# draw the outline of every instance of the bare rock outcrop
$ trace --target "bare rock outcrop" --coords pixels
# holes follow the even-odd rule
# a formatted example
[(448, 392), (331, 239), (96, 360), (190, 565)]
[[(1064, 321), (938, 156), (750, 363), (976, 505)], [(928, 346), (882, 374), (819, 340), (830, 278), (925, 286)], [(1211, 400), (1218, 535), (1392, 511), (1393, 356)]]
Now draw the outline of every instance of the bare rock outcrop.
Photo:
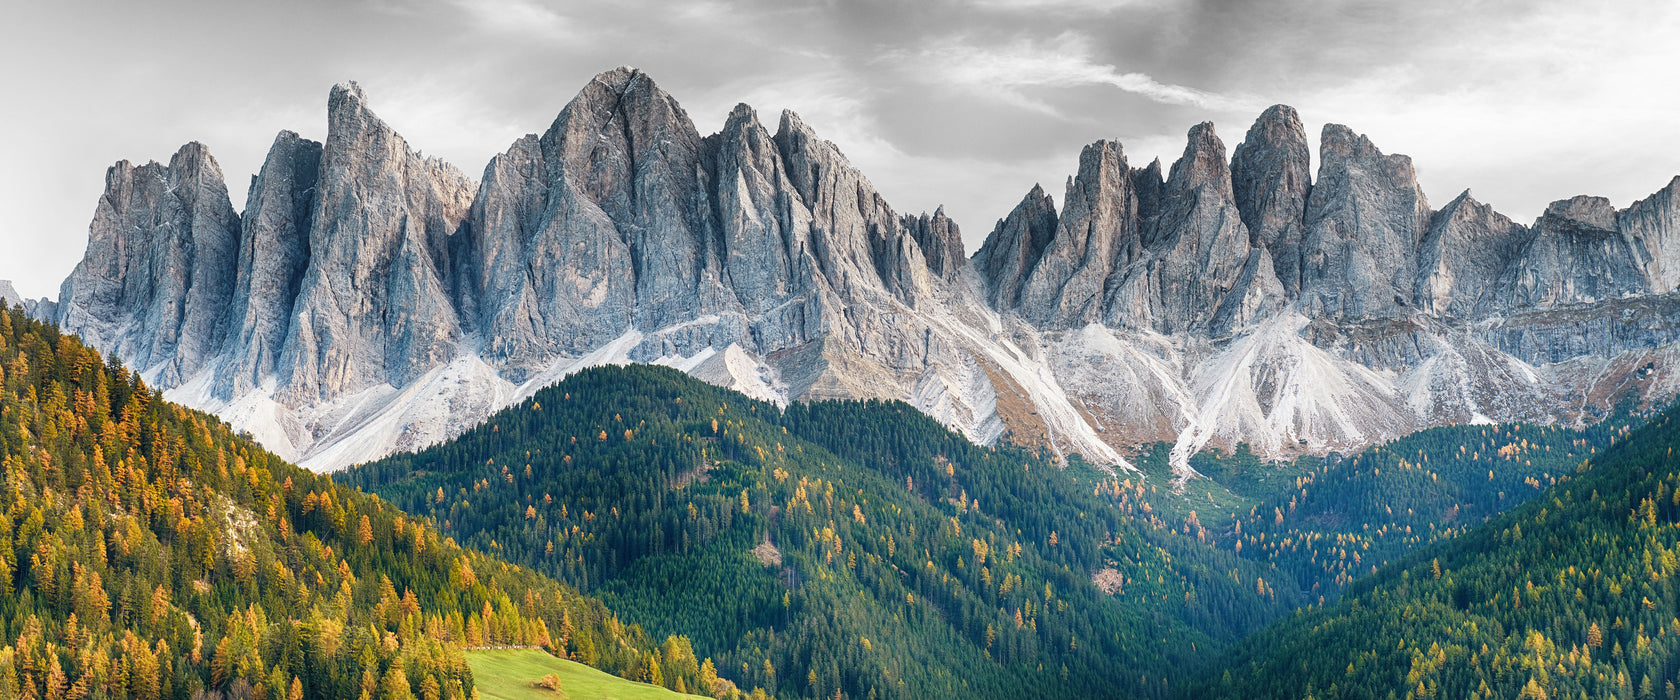
[(1296, 111), (1287, 105), (1276, 105), (1266, 110), (1249, 129), (1244, 140), (1234, 151), (1231, 167), (1236, 204), (1255, 244), (1265, 248), (1273, 261), (1277, 278), (1287, 293), (1293, 297), (1301, 288), (1301, 252), (1306, 206), (1312, 187), (1309, 146), (1303, 126)]
[[(1159, 200), (1159, 213), (1148, 220), (1147, 247), (1137, 262), (1117, 272), (1104, 320), (1111, 325), (1131, 325), (1169, 335), (1194, 331), (1222, 333), (1255, 320), (1270, 305), (1282, 304), (1283, 298), (1264, 248), (1251, 247), (1251, 238), (1234, 201), (1232, 180), (1223, 145), (1209, 122), (1191, 128), (1184, 153), (1172, 167)], [(1212, 328), (1216, 320), (1225, 327)]]
[(1648, 291), (1645, 274), (1631, 242), (1617, 229), (1617, 212), (1607, 199), (1582, 195), (1552, 203), (1535, 224), (1533, 234), (1516, 262), (1506, 272), (1499, 284), (1497, 309), (1520, 309), (1612, 299)]
[(1310, 317), (1325, 316), (1352, 320), (1410, 313), (1417, 267), (1416, 250), (1429, 222), (1430, 209), (1408, 156), (1383, 154), (1368, 139), (1341, 125), (1329, 124), (1323, 129), (1319, 175), (1308, 199), (1305, 220), (1300, 307)]
[(942, 206), (930, 215), (925, 213), (919, 216), (905, 215), (901, 216), (901, 225), (916, 243), (924, 258), (931, 275), (945, 279), (953, 279), (967, 262), (959, 226), (947, 217)]
[(174, 384), (193, 374), (219, 351), (225, 337), (227, 312), (234, 289), (240, 221), (231, 206), (220, 168), (204, 145), (196, 142), (183, 146), (166, 165), (153, 162), (138, 166), (122, 160), (107, 171), (105, 187), (89, 229), (89, 245), (83, 259), (61, 286), (56, 319), (65, 331), (80, 334), (93, 346), (116, 354), (160, 384)]
[(1130, 169), (1118, 142), (1103, 140), (1082, 149), (1077, 175), (1070, 179), (1055, 233), (1020, 290), (1019, 314), (1042, 327), (1069, 329), (1104, 318), (1105, 288), (1110, 274), (1117, 268), (1123, 268), (1142, 256), (1143, 245), (1138, 213), (1139, 205)]
[(304, 405), (380, 385), (404, 386), (454, 355), (462, 331), (451, 298), (449, 240), (466, 216), (475, 184), (444, 161), (424, 158), (370, 109), (361, 90), (354, 82), (334, 86), (329, 99), (328, 135), (322, 151), (309, 239), (310, 260), (299, 285), (282, 354), (280, 384), (283, 403)]
[(999, 221), (976, 253), (972, 263), (984, 283), (988, 300), (993, 308), (1012, 311), (1019, 305), (1022, 286), (1037, 264), (1057, 229), (1058, 217), (1052, 198), (1037, 184), (1005, 218)]
[(290, 327), (293, 300), (297, 298), (310, 257), (310, 237), (313, 227), (315, 197), (323, 144), (302, 138), (292, 131), (282, 131), (276, 138), (258, 175), (253, 179), (241, 220), (241, 235), (235, 288), (229, 312), (227, 360), (218, 367), (214, 387), (217, 396), (228, 400), (253, 389), (278, 372), (280, 358)]
[(1676, 176), (1663, 189), (1617, 213), (1617, 228), (1634, 249), (1645, 275), (1647, 287), (1653, 292), (1666, 294), (1680, 288), (1680, 176)]
[(1182, 476), (1197, 449), (1246, 443), (1266, 457), (1351, 450), (1433, 424), (1480, 421), (1590, 422), (1628, 394), (1652, 402), (1680, 392), (1680, 179), (1622, 211), (1592, 196), (1559, 201), (1529, 228), (1464, 195), (1433, 213), (1405, 155), (1387, 155), (1345, 126), (1326, 126), (1315, 183), (1300, 116), (1282, 104), (1265, 110), (1230, 157), (1210, 123), (1192, 127), (1180, 158), (1131, 168), (1119, 143), (1103, 140), (1084, 148), (1060, 208), (1036, 185), (966, 260), (959, 226), (943, 213), (898, 213), (832, 142), (789, 111), (769, 130), (749, 105), (734, 107), (719, 133), (702, 137), (676, 100), (641, 71), (623, 67), (595, 76), (543, 132), (518, 139), (484, 168), (481, 183), (419, 153), (376, 114), (353, 82), (332, 88), (324, 144), (282, 131), (250, 187), (243, 216), (233, 213), (219, 169), (201, 144), (186, 145), (167, 165), (119, 163), (109, 171), (84, 256), (57, 300), (28, 303), (182, 400), (219, 413), (284, 456), (325, 470), (446, 439), (569, 372), (598, 363), (659, 362), (767, 401), (855, 398), (902, 399), (983, 444), (1005, 440), (1122, 469), (1125, 451), (1164, 439)]
[(1491, 206), (1475, 201), (1467, 190), (1432, 216), (1430, 227), (1419, 247), (1417, 279), (1415, 285), (1416, 306), (1425, 313), (1459, 319), (1470, 319), (1492, 304), (1499, 280), (1505, 269), (1518, 256), (1529, 237), (1528, 230), (1495, 211)]

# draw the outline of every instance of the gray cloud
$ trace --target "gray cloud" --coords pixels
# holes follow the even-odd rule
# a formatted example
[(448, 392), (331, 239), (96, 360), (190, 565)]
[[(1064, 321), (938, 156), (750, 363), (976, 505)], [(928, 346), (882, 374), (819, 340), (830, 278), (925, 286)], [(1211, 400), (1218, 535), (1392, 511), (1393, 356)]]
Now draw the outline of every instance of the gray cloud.
[(793, 109), (845, 152), (901, 211), (946, 208), (963, 226), (971, 248), (1035, 181), (1058, 193), (1081, 146), (1098, 138), (1119, 138), (1133, 163), (1177, 157), (1190, 124), (1212, 119), (1233, 148), (1258, 110), (1276, 101), (1296, 105), (1313, 130), (1328, 121), (1350, 124), (1388, 151), (1413, 155), (1427, 192), (1439, 203), (1467, 187), (1517, 219), (1532, 218), (1548, 200), (1590, 191), (1626, 205), (1680, 173), (1680, 92), (1680, 15), (1669, 1), (1639, 0), (1604, 5), (1555, 1), (1065, 0), (720, 0), (698, 3), (574, 0), (396, 0), (255, 2), (66, 0), (13, 7), (0, 31), (0, 125), (0, 273), (33, 297), (51, 293), (80, 255), (105, 168), (117, 159), (163, 160), (188, 139), (205, 141), (222, 165), (237, 204), (274, 133), (284, 127), (322, 138), (326, 90), (339, 80), (359, 80), (378, 111), (416, 146), (474, 173), (521, 134), (541, 131), (592, 74), (621, 64), (641, 66), (679, 99), (703, 131), (716, 129), (735, 102), (749, 102), (771, 123), (781, 108)]

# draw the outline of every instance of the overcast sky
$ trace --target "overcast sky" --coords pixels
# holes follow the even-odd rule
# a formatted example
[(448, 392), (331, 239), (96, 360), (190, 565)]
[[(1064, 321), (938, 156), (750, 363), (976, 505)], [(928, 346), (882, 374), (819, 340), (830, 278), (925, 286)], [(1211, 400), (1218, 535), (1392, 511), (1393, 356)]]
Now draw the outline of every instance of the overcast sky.
[(735, 102), (752, 103), (772, 129), (777, 112), (788, 107), (842, 149), (900, 212), (928, 211), (942, 203), (962, 227), (970, 252), (1036, 181), (1060, 200), (1081, 146), (1102, 137), (1120, 139), (1132, 164), (1177, 158), (1190, 125), (1209, 119), (1232, 150), (1260, 110), (1279, 101), (1298, 107), (1314, 143), (1324, 122), (1347, 123), (1387, 152), (1411, 154), (1431, 202), (1440, 207), (1465, 188), (1518, 221), (1531, 221), (1549, 201), (1581, 193), (1604, 195), (1620, 207), (1656, 191), (1680, 171), (1680, 10), (1672, 0), (1596, 2), (1035, 0), (833, 1), (745, 0), (686, 3), (533, 0), (111, 1), (12, 2), (0, 31), (0, 272), (28, 296), (51, 295), (81, 256), (106, 167), (119, 159), (164, 161), (187, 140), (206, 142), (225, 172), (236, 208), (278, 129), (324, 138), (326, 94), (338, 80), (359, 80), (376, 111), (420, 150), (446, 158), (473, 175), (521, 134), (542, 131), (591, 75), (619, 65), (639, 66), (682, 103), (703, 134), (717, 130)]

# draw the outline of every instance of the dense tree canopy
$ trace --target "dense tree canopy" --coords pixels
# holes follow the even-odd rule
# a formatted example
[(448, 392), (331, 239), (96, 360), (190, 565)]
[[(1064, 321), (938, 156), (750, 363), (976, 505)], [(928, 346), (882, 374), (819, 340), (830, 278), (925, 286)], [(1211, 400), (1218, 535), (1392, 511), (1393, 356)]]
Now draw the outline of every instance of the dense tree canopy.
[[(1240, 645), (1231, 658), (1229, 670), (1197, 692), (1198, 696), (1240, 698), (1674, 698), (1680, 674), (1680, 563), (1680, 459), (1673, 451), (1680, 438), (1680, 409), (1671, 409), (1584, 460), (1567, 472), (1547, 475), (1536, 498), (1459, 536), (1418, 549), (1349, 586), (1340, 604), (1302, 611)], [(1508, 447), (1516, 434), (1491, 430)]]
[(1179, 670), (1290, 609), (1274, 592), (1276, 572), (1170, 529), (1145, 527), (1103, 495), (1118, 479), (1088, 468), (1065, 469), (1020, 450), (980, 448), (901, 402), (814, 402), (777, 409), (656, 366), (593, 369), (573, 376), (448, 444), (347, 471), (339, 477), (432, 520), (460, 540), (600, 594), (614, 609), (657, 633), (684, 635), (739, 681), (772, 689), (781, 697), (1009, 697), (1172, 696)]
[(1137, 455), (1138, 472), (1104, 472), (1073, 457), (1064, 465), (1014, 447), (980, 448), (901, 402), (808, 402), (781, 409), (655, 366), (601, 368), (574, 375), (444, 445), (348, 470), (333, 480), (283, 463), (214, 417), (171, 405), (133, 373), (52, 328), (0, 310), (0, 698), (470, 698), (474, 684), (462, 650), (491, 645), (538, 646), (633, 679), (720, 697), (739, 695), (736, 684), (785, 697), (1673, 697), (1680, 670), (1674, 562), (1680, 551), (1680, 463), (1673, 463), (1670, 413), (1646, 426), (1627, 410), (1585, 431), (1532, 426), (1463, 426), (1425, 431), (1359, 454), (1264, 463), (1245, 450), (1197, 455), (1195, 479), (1171, 473), (1163, 444)]
[[(686, 639), (657, 644), (638, 628), (622, 624), (598, 601), (529, 570), (459, 547), (424, 520), (276, 458), (214, 417), (167, 403), (138, 376), (78, 342), (0, 305), (0, 633), (0, 698), (183, 698), (209, 696), (280, 698), (467, 698), (473, 683), (461, 649), (487, 645), (537, 645), (612, 671), (630, 674), (652, 650), (694, 666)], [(692, 685), (704, 675), (697, 669), (685, 676)]]

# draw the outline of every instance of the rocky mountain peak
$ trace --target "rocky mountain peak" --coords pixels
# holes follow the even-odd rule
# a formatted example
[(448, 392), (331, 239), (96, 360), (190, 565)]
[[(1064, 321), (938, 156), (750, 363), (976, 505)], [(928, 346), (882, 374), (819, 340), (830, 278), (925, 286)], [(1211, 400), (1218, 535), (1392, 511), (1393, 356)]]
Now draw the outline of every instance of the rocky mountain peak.
[(903, 216), (903, 225), (922, 252), (929, 270), (933, 275), (949, 279), (954, 277), (967, 261), (958, 225), (945, 214), (943, 206), (939, 206), (931, 216), (925, 213), (918, 217), (907, 215)]
[(153, 161), (138, 167), (122, 160), (107, 171), (105, 188), (89, 230), (89, 244), (85, 256), (61, 287), (57, 321), (67, 331), (81, 334), (98, 347), (119, 353), (156, 383), (171, 384), (193, 374), (220, 348), (225, 336), (225, 319), (234, 284), (240, 218), (232, 209), (220, 167), (204, 145), (194, 141), (181, 147), (164, 166)]
[(1665, 187), (1649, 197), (1638, 201), (1617, 214), (1617, 223), (1624, 236), (1636, 242), (1650, 288), (1659, 293), (1671, 292), (1680, 286), (1680, 176), (1676, 176)]
[(988, 298), (994, 308), (1012, 311), (1019, 305), (1022, 285), (1036, 265), (1056, 231), (1058, 216), (1053, 199), (1036, 183), (1018, 205), (1003, 219), (999, 220), (971, 261), (983, 280)]
[(218, 367), (214, 391), (219, 398), (232, 399), (254, 389), (279, 369), (279, 359), (290, 327), (291, 313), (309, 261), (309, 240), (315, 217), (314, 205), (323, 145), (290, 131), (281, 131), (276, 137), (258, 174), (253, 177), (242, 216), (238, 274), (230, 309), (228, 359)]
[(1217, 196), (1227, 200), (1233, 198), (1231, 173), (1227, 164), (1225, 147), (1215, 132), (1213, 122), (1203, 122), (1190, 129), (1185, 148), (1180, 158), (1173, 165), (1166, 182), (1167, 189), (1175, 193), (1188, 193), (1200, 187), (1209, 186), (1215, 188)]
[(1248, 130), (1244, 143), (1250, 149), (1282, 148), (1286, 150), (1294, 150), (1297, 145), (1305, 145), (1305, 132), (1297, 111), (1293, 107), (1283, 104), (1276, 104), (1263, 111)]
[(0, 280), (0, 303), (7, 304), (13, 306), (22, 306), (24, 303), (24, 299), (17, 291), (10, 280)]
[(365, 110), (366, 97), (362, 89), (356, 81), (345, 81), (334, 85), (329, 92), (328, 106), (329, 120), (336, 116), (358, 113)]
[[(1234, 203), (1231, 177), (1224, 146), (1208, 122), (1190, 128), (1182, 156), (1173, 164), (1153, 213), (1140, 216), (1144, 226), (1145, 263), (1117, 271), (1117, 278), (1110, 281), (1109, 323), (1147, 328), (1168, 334), (1199, 330), (1222, 334), (1228, 329), (1248, 325), (1261, 311), (1271, 309), (1280, 298), (1270, 257), (1252, 253), (1251, 238)], [(1146, 196), (1140, 194), (1140, 211)]]
[(1651, 257), (1650, 250), (1664, 247), (1659, 241), (1667, 236), (1649, 236), (1653, 231), (1634, 223), (1640, 217), (1628, 217), (1628, 234), (1623, 236), (1616, 211), (1606, 198), (1583, 195), (1553, 202), (1536, 221), (1531, 238), (1519, 259), (1508, 269), (1499, 284), (1498, 305), (1503, 308), (1546, 307), (1619, 298), (1648, 291), (1662, 283), (1663, 273), (1675, 263), (1663, 264), (1662, 256)]
[(1384, 155), (1369, 139), (1366, 135), (1357, 133), (1344, 124), (1328, 123), (1322, 128), (1320, 150), (1321, 158), (1328, 159), (1334, 158), (1347, 161), (1380, 159)]
[(1490, 302), (1501, 274), (1520, 255), (1528, 237), (1528, 230), (1495, 211), (1491, 206), (1475, 201), (1468, 189), (1432, 215), (1429, 229), (1419, 247), (1416, 305), (1425, 312), (1458, 319), (1473, 318)]
[[(768, 401), (832, 398), (904, 399), (982, 443), (1006, 439), (1123, 467), (1118, 447), (1172, 439), (1175, 468), (1212, 439), (1224, 448), (1247, 442), (1268, 457), (1356, 448), (1427, 425), (1470, 420), (1577, 420), (1628, 380), (1621, 370), (1583, 373), (1553, 362), (1629, 355), (1662, 365), (1680, 313), (1667, 297), (1638, 297), (1680, 285), (1680, 181), (1618, 213), (1600, 198), (1565, 200), (1526, 229), (1465, 194), (1432, 213), (1406, 156), (1386, 155), (1348, 127), (1326, 126), (1316, 177), (1299, 115), (1283, 104), (1265, 110), (1230, 154), (1210, 123), (1190, 128), (1180, 158), (1131, 168), (1119, 143), (1103, 139), (1084, 148), (1061, 205), (1036, 184), (966, 261), (959, 228), (943, 211), (900, 215), (839, 150), (789, 110), (768, 131), (750, 106), (735, 105), (720, 133), (702, 137), (676, 100), (640, 70), (619, 67), (590, 79), (543, 133), (519, 138), (487, 164), (477, 184), (444, 161), (424, 158), (382, 120), (354, 82), (332, 88), (324, 144), (281, 131), (236, 216), (209, 149), (190, 143), (165, 164), (113, 166), (91, 227), (88, 254), (66, 282), (59, 306), (36, 303), (96, 347), (117, 354), (172, 396), (220, 413), (285, 456), (327, 469), (447, 438), (568, 372), (601, 362), (662, 362)], [(1555, 304), (1598, 304), (1585, 313), (1552, 314)], [(971, 288), (961, 270), (971, 264), (982, 284)]]
[(1054, 234), (1021, 290), (1020, 313), (1035, 323), (1054, 328), (1077, 327), (1104, 318), (1106, 282), (1112, 271), (1137, 259), (1143, 251), (1138, 216), (1138, 201), (1121, 144), (1115, 141), (1101, 140), (1082, 148), (1076, 175), (1070, 181)]
[(279, 382), (283, 402), (296, 406), (363, 389), (406, 385), (431, 368), (452, 358), (462, 332), (454, 303), (450, 238), (470, 209), (474, 184), (446, 162), (424, 159), (371, 110), (359, 86), (349, 82), (334, 87), (329, 96), (328, 135), (320, 157), (308, 239), (309, 263), (300, 281), (282, 354)]
[(842, 153), (831, 144), (820, 138), (794, 111), (784, 109), (780, 114), (777, 130), (773, 137), (788, 168), (788, 177), (808, 207), (817, 201), (818, 195), (816, 189), (821, 177), (821, 169), (826, 164), (848, 168), (848, 163)]
[(1312, 187), (1303, 222), (1301, 308), (1309, 315), (1341, 318), (1374, 318), (1409, 314), (1415, 284), (1417, 247), (1428, 226), (1431, 208), (1418, 185), (1410, 159), (1403, 155), (1385, 155), (1367, 138), (1342, 125), (1327, 124), (1322, 131), (1321, 162), (1316, 184)]
[(1542, 226), (1592, 235), (1607, 235), (1616, 232), (1616, 210), (1607, 198), (1595, 196), (1579, 195), (1570, 199), (1555, 201), (1549, 205), (1542, 215)]
[(1295, 110), (1287, 105), (1276, 105), (1265, 110), (1249, 129), (1243, 142), (1235, 149), (1231, 166), (1235, 202), (1255, 244), (1266, 248), (1273, 260), (1276, 275), (1288, 295), (1295, 295), (1300, 289), (1301, 243), (1306, 202), (1312, 187), (1309, 146), (1303, 126)]
[(759, 120), (756, 109), (746, 103), (738, 103), (731, 110), (725, 121), (724, 133), (750, 127), (763, 128)]

